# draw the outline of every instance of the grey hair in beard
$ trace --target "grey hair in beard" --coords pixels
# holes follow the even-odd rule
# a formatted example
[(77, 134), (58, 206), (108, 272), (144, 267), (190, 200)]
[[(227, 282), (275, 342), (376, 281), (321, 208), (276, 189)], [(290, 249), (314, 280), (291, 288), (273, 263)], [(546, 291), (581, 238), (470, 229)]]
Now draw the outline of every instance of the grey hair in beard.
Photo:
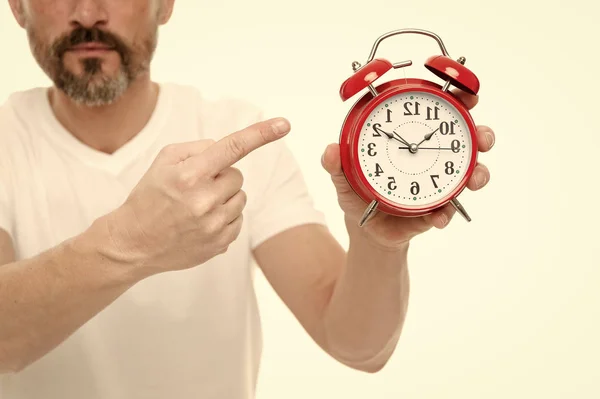
[[(51, 45), (46, 45), (32, 28), (28, 29), (29, 40), (33, 55), (39, 64), (56, 86), (77, 103), (88, 106), (98, 106), (110, 104), (119, 98), (127, 89), (133, 80), (142, 73), (148, 71), (156, 47), (158, 32), (156, 28), (142, 44), (130, 46), (123, 40), (116, 35), (97, 28), (86, 28), (80, 27), (58, 38)], [(64, 54), (72, 47), (86, 42), (93, 42), (105, 44), (118, 53), (121, 59), (121, 65), (116, 77), (102, 76), (102, 60), (98, 58), (90, 58), (83, 60), (83, 74), (75, 75), (64, 66), (63, 59)]]

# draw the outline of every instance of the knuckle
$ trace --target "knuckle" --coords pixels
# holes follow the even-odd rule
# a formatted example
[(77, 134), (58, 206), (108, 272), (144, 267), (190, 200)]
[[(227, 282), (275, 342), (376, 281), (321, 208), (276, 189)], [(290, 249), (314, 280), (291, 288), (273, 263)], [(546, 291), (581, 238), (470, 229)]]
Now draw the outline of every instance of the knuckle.
[(272, 136), (276, 133), (273, 127), (269, 124), (263, 124), (259, 129), (259, 133), (263, 141), (270, 141)]
[(230, 234), (226, 234), (224, 233), (220, 235), (217, 241), (217, 243), (218, 247), (223, 248), (225, 248), (229, 247), (233, 240)]
[(232, 166), (228, 168), (229, 173), (230, 173), (235, 176), (240, 177), (242, 177), (243, 176), (241, 171), (239, 168)]
[(238, 137), (234, 139), (228, 140), (226, 146), (227, 146), (227, 150), (235, 159), (243, 157), (245, 153), (245, 148), (246, 148), (244, 139), (243, 139), (238, 136)]
[(219, 179), (224, 179), (228, 187), (233, 187), (239, 189), (243, 186), (244, 181), (244, 177), (241, 171), (234, 167), (228, 167), (220, 173)]
[(195, 183), (195, 177), (193, 173), (187, 172), (185, 171), (181, 171), (175, 175), (175, 183), (178, 189), (182, 191), (184, 191), (192, 187)]
[(233, 239), (230, 234), (228, 234), (224, 233), (220, 235), (218, 241), (218, 245), (222, 247), (226, 247), (230, 245), (233, 240)]
[(204, 200), (208, 209), (213, 209), (217, 206), (219, 201), (218, 198), (218, 194), (213, 190), (212, 190), (204, 195)]
[(191, 212), (195, 217), (199, 218), (205, 216), (214, 206), (216, 202), (216, 197), (213, 195), (202, 195), (199, 199), (193, 202), (190, 207), (191, 208)]
[(179, 147), (177, 144), (172, 143), (165, 146), (160, 150), (159, 154), (164, 157), (170, 157), (178, 153)]
[[(240, 206), (242, 209), (245, 208), (248, 202), (248, 196), (246, 192), (242, 190), (241, 189), (238, 193), (239, 200)], [(241, 214), (240, 215), (241, 217)]]
[(204, 228), (204, 232), (208, 234), (209, 235), (214, 235), (219, 233), (222, 229), (223, 224), (222, 223), (220, 219), (221, 218), (211, 218), (207, 220), (206, 220), (203, 227)]
[(221, 243), (224, 246), (229, 247), (237, 238), (239, 234), (239, 232), (233, 231), (232, 232), (228, 232), (225, 236), (224, 234)]
[(237, 185), (237, 187), (241, 187), (243, 185), (244, 181), (244, 177), (242, 173), (239, 169), (232, 167), (232, 174), (234, 177), (236, 181)]
[(244, 216), (241, 212), (236, 220), (235, 219), (234, 226), (234, 237), (233, 239), (237, 238), (237, 237), (240, 233), (243, 224), (244, 218)]
[(237, 223), (237, 228), (238, 226), (237, 234), (235, 235), (239, 234), (244, 221), (244, 215), (242, 214), (240, 214)]
[(195, 201), (189, 206), (190, 212), (194, 217), (199, 218), (203, 217), (209, 209), (205, 201)]
[(223, 254), (227, 252), (229, 248), (229, 245), (224, 245), (226, 246), (222, 246), (220, 250), (219, 249), (218, 254)]

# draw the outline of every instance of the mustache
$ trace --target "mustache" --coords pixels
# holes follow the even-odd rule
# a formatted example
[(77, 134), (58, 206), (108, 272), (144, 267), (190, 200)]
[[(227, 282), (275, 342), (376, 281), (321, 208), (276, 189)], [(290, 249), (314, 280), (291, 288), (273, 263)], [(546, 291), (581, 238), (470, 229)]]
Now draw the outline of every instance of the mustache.
[(129, 57), (131, 52), (127, 44), (115, 34), (96, 28), (90, 28), (78, 27), (71, 32), (62, 36), (56, 40), (52, 46), (52, 52), (56, 57), (60, 58), (69, 50), (78, 45), (88, 43), (101, 43), (118, 52), (125, 64), (129, 62)]

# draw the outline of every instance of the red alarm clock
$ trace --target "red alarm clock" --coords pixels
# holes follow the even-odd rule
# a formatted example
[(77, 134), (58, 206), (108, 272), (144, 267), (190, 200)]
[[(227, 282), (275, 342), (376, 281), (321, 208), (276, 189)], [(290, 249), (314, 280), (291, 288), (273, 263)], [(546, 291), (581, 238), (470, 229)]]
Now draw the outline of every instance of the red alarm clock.
[[(450, 84), (470, 94), (478, 94), (479, 82), (476, 76), (464, 66), (465, 58), (451, 59), (439, 35), (421, 29), (401, 29), (384, 34), (376, 40), (370, 55), (364, 66), (355, 61), (352, 65), (354, 74), (341, 85), (340, 96), (344, 102), (364, 89), (368, 89), (354, 104), (344, 120), (340, 136), (340, 145), (342, 169), (350, 186), (368, 204), (359, 224), (363, 226), (376, 210), (392, 215), (406, 217), (422, 216), (451, 203), (468, 222), (472, 220), (457, 198), (464, 189), (476, 166), (478, 150), (475, 124), (466, 106), (449, 90)], [(444, 81), (443, 86), (427, 80), (412, 78), (395, 79), (375, 86), (374, 82), (391, 70), (413, 65), (411, 60), (394, 63), (382, 58), (375, 59), (375, 53), (382, 40), (392, 36), (406, 33), (420, 34), (435, 38), (443, 54), (432, 56), (425, 61), (425, 67)]]

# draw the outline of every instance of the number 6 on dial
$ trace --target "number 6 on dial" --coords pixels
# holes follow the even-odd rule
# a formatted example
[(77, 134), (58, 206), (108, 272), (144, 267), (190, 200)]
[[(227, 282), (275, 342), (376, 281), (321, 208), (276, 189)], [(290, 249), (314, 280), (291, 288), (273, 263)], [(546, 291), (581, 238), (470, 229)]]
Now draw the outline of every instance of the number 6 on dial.
[[(352, 65), (354, 74), (341, 85), (340, 94), (342, 100), (346, 101), (364, 89), (369, 89), (351, 108), (342, 126), (340, 137), (340, 145), (342, 169), (351, 187), (368, 205), (359, 224), (363, 226), (375, 210), (398, 216), (422, 216), (451, 203), (467, 221), (472, 220), (456, 198), (465, 188), (477, 162), (477, 145), (476, 126), (467, 108), (448, 90), (451, 84), (468, 93), (476, 95), (479, 90), (479, 82), (476, 76), (464, 66), (465, 58), (461, 57), (456, 61), (450, 58), (439, 36), (429, 31), (414, 29), (402, 29), (387, 33), (378, 38), (365, 65), (361, 67), (356, 60)], [(435, 38), (443, 54), (435, 55), (427, 59), (424, 67), (445, 81), (443, 86), (426, 80), (411, 78), (393, 79), (376, 87), (372, 84), (389, 70), (413, 65), (410, 60), (393, 64), (382, 58), (375, 59), (374, 55), (380, 42), (389, 37), (405, 33), (415, 33)]]

